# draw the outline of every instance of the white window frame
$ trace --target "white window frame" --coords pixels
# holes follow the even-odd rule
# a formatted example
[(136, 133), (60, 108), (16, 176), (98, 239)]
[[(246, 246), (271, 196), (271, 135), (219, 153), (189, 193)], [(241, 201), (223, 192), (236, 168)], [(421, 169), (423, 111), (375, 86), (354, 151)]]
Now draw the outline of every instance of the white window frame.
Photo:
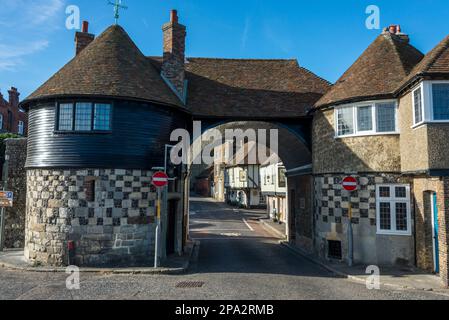
[[(412, 234), (411, 204), (410, 189), (410, 185), (404, 184), (376, 184), (376, 216), (377, 234), (382, 235), (388, 235), (411, 236)], [(396, 206), (394, 205), (398, 202), (406, 202), (407, 210), (407, 231), (396, 230)], [(386, 202), (390, 203), (390, 215), (391, 223), (390, 221), (391, 229), (389, 230), (384, 230), (380, 228), (380, 202)], [(395, 187), (406, 187), (406, 198), (397, 198), (395, 195)], [(380, 197), (380, 187), (386, 187), (390, 188), (390, 197), (386, 198), (384, 197)]]
[[(363, 136), (384, 135), (395, 135), (399, 134), (398, 121), (398, 100), (388, 99), (390, 100), (384, 100), (370, 101), (360, 102), (352, 104), (342, 105), (334, 108), (334, 130), (336, 139), (342, 138), (357, 137)], [(394, 103), (395, 107), (395, 131), (383, 132), (377, 132), (377, 110), (376, 105), (383, 103)], [(341, 135), (338, 134), (338, 110), (342, 109), (344, 108), (352, 108), (354, 133), (353, 134)], [(368, 107), (368, 106), (372, 107), (372, 130), (368, 131), (358, 131), (358, 108), (363, 107)]]
[[(447, 120), (434, 120), (433, 99), (433, 94), (432, 90), (433, 88), (433, 84), (449, 84), (449, 80), (436, 80), (432, 81), (423, 81), (416, 86), (412, 91), (412, 99), (413, 115), (412, 128), (414, 129), (428, 123), (449, 123), (449, 119)], [(419, 123), (415, 123), (414, 98), (413, 93), (420, 87), (422, 91), (423, 117), (423, 121)]]
[[(424, 86), (422, 82), (420, 85), (419, 85), (411, 91), (412, 97), (412, 104), (413, 124), (414, 126), (418, 126), (424, 123), (426, 119), (425, 116), (425, 103)], [(421, 121), (417, 123), (416, 120), (416, 113), (415, 109), (416, 105), (415, 100), (415, 92), (419, 90), (421, 90), (421, 105), (422, 119)]]
[(24, 133), (24, 121), (18, 121), (18, 133), (19, 135), (23, 135)]

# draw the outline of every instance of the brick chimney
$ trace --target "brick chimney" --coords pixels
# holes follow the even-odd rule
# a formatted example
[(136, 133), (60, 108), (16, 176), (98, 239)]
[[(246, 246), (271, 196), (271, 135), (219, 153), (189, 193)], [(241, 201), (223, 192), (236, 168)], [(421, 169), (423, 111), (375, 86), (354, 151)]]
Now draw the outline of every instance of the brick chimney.
[(404, 33), (402, 33), (402, 30), (400, 25), (390, 25), (390, 26), (384, 29), (383, 33), (386, 34), (394, 35), (395, 36), (400, 40), (406, 43), (410, 43), (410, 39), (408, 35)]
[(9, 102), (10, 106), (14, 108), (18, 107), (19, 103), (19, 98), (20, 94), (17, 89), (18, 88), (12, 87), (11, 88), (8, 92), (9, 94)]
[(184, 25), (179, 24), (177, 12), (176, 10), (172, 10), (170, 16), (170, 22), (163, 25), (163, 60), (161, 74), (174, 88), (181, 97), (184, 97), (185, 83), (185, 50), (186, 28)]
[(88, 31), (89, 27), (89, 23), (87, 21), (83, 21), (82, 26), (82, 31), (80, 32), (76, 32), (75, 37), (76, 51), (76, 55), (77, 55), (85, 48), (95, 39), (95, 35), (89, 33)]

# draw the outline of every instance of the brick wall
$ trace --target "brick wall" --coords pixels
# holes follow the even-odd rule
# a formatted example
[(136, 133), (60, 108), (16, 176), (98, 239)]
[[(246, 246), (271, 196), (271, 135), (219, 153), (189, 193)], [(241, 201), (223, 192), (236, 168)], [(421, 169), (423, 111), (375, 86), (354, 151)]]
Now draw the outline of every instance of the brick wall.
[(18, 106), (20, 93), (13, 87), (8, 91), (9, 95), (9, 101), (6, 101), (0, 92), (0, 119), (3, 121), (0, 121), (0, 132), (5, 132), (17, 134), (19, 133), (19, 121), (22, 121), (24, 124), (24, 135), (26, 135), (28, 126), (28, 118), (26, 113), (21, 111)]

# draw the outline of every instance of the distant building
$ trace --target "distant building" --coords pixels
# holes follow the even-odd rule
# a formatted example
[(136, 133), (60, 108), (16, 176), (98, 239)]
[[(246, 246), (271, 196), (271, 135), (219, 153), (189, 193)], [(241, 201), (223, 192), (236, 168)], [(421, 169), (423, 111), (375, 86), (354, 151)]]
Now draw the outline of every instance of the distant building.
[(23, 110), (19, 108), (19, 98), (20, 94), (15, 86), (8, 90), (9, 97), (8, 102), (4, 97), (0, 91), (0, 133), (11, 133), (20, 135), (25, 136), (27, 132), (28, 121), (27, 114)]
[(274, 163), (267, 161), (266, 163), (262, 164), (260, 168), (261, 190), (262, 195), (266, 200), (267, 208), (267, 212), (269, 216), (283, 223), (287, 222), (288, 209), (287, 206), (287, 188), (286, 169), (282, 162)]
[(243, 161), (238, 161), (238, 153), (231, 162), (231, 164), (226, 165), (224, 172), (224, 184), (226, 191), (225, 199), (229, 203), (249, 208), (258, 207), (263, 207), (266, 205), (264, 196), (262, 196), (260, 184), (260, 165), (256, 160), (256, 163), (250, 162), (247, 155), (257, 147), (248, 147), (247, 143), (244, 147), (244, 157)]

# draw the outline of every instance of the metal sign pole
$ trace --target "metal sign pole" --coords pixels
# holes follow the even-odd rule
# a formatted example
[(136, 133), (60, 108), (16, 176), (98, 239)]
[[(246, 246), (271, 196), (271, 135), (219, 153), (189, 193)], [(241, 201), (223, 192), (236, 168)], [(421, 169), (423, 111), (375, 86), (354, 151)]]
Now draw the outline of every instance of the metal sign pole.
[(157, 188), (157, 219), (156, 217), (157, 223), (155, 237), (155, 249), (154, 264), (154, 268), (158, 268), (160, 264), (160, 243), (161, 223), (161, 188)]
[[(352, 217), (352, 204), (350, 199), (349, 204), (349, 210), (348, 215), (349, 219), (348, 224), (348, 265), (351, 266), (353, 265), (353, 236)], [(350, 195), (351, 197), (351, 192)]]

